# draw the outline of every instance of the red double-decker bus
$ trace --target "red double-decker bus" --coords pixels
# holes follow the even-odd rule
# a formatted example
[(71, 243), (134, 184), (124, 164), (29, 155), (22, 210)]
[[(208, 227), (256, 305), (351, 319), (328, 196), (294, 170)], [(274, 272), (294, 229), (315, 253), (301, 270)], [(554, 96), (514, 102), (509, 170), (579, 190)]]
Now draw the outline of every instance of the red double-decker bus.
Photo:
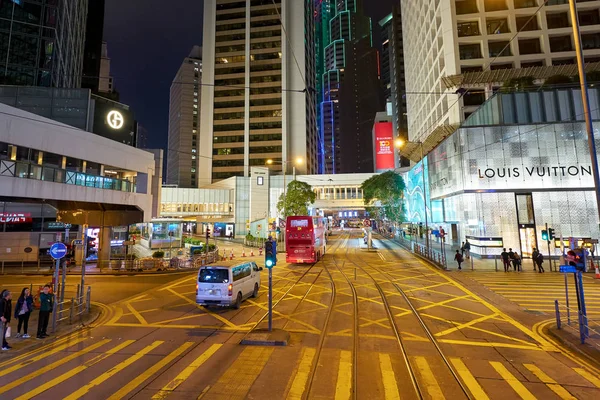
[(312, 263), (316, 262), (325, 254), (326, 250), (325, 234), (327, 222), (325, 218), (306, 216), (295, 216), (286, 218), (286, 262), (291, 263)]

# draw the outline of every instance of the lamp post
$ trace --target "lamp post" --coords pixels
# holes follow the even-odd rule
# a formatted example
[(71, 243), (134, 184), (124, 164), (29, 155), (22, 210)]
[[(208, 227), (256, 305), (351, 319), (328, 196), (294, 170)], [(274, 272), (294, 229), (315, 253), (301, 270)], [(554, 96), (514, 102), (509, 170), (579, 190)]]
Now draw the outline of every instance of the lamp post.
[(418, 144), (420, 148), (420, 153), (422, 165), (423, 194), (424, 204), (425, 233), (426, 239), (427, 254), (429, 255), (430, 249), (428, 226), (427, 206), (426, 195), (425, 171), (423, 143), (420, 141), (416, 142), (410, 141), (406, 141), (402, 139), (396, 139), (395, 144), (396, 147), (399, 148), (403, 147), (405, 144)]

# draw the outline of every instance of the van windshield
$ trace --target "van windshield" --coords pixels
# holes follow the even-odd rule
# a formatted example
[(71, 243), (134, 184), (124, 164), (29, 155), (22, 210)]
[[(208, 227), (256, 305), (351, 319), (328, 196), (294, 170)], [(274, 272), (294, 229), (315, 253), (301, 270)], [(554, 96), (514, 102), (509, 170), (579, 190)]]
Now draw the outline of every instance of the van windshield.
[(199, 279), (198, 281), (202, 283), (228, 283), (229, 279), (228, 269), (209, 269), (205, 268), (200, 270)]

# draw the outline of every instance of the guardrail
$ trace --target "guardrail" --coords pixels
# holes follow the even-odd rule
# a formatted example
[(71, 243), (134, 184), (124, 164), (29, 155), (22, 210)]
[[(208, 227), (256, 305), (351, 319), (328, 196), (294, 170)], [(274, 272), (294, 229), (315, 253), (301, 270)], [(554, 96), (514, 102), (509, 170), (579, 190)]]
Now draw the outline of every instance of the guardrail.
[[(578, 334), (582, 345), (588, 340), (592, 344), (600, 349), (600, 322), (595, 321), (583, 314), (580, 310), (563, 305), (562, 307), (557, 299), (554, 303), (555, 307), (555, 314), (557, 329), (567, 328)], [(571, 315), (577, 315), (577, 328), (574, 327), (571, 320)], [(566, 320), (564, 317), (565, 313), (561, 313), (561, 307), (566, 311)]]
[(91, 288), (89, 285), (86, 293), (80, 293), (68, 300), (62, 301), (58, 301), (57, 294), (53, 294), (52, 325), (52, 333), (54, 333), (58, 324), (68, 320), (68, 324), (71, 325), (75, 322), (76, 318), (79, 317), (79, 322), (82, 323), (84, 313), (90, 313), (91, 307)]
[(446, 253), (426, 246), (417, 242), (407, 240), (402, 237), (397, 237), (396, 240), (404, 247), (410, 249), (414, 253), (420, 255), (420, 256), (429, 260), (444, 269), (447, 269), (447, 260)]

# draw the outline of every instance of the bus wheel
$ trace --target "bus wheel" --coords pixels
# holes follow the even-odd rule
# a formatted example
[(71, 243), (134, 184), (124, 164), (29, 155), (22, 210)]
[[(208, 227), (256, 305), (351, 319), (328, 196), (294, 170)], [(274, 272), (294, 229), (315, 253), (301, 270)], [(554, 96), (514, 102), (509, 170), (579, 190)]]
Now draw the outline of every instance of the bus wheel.
[(242, 299), (242, 294), (239, 292), (237, 296), (236, 303), (235, 301), (234, 307), (235, 309), (239, 309), (241, 307)]

